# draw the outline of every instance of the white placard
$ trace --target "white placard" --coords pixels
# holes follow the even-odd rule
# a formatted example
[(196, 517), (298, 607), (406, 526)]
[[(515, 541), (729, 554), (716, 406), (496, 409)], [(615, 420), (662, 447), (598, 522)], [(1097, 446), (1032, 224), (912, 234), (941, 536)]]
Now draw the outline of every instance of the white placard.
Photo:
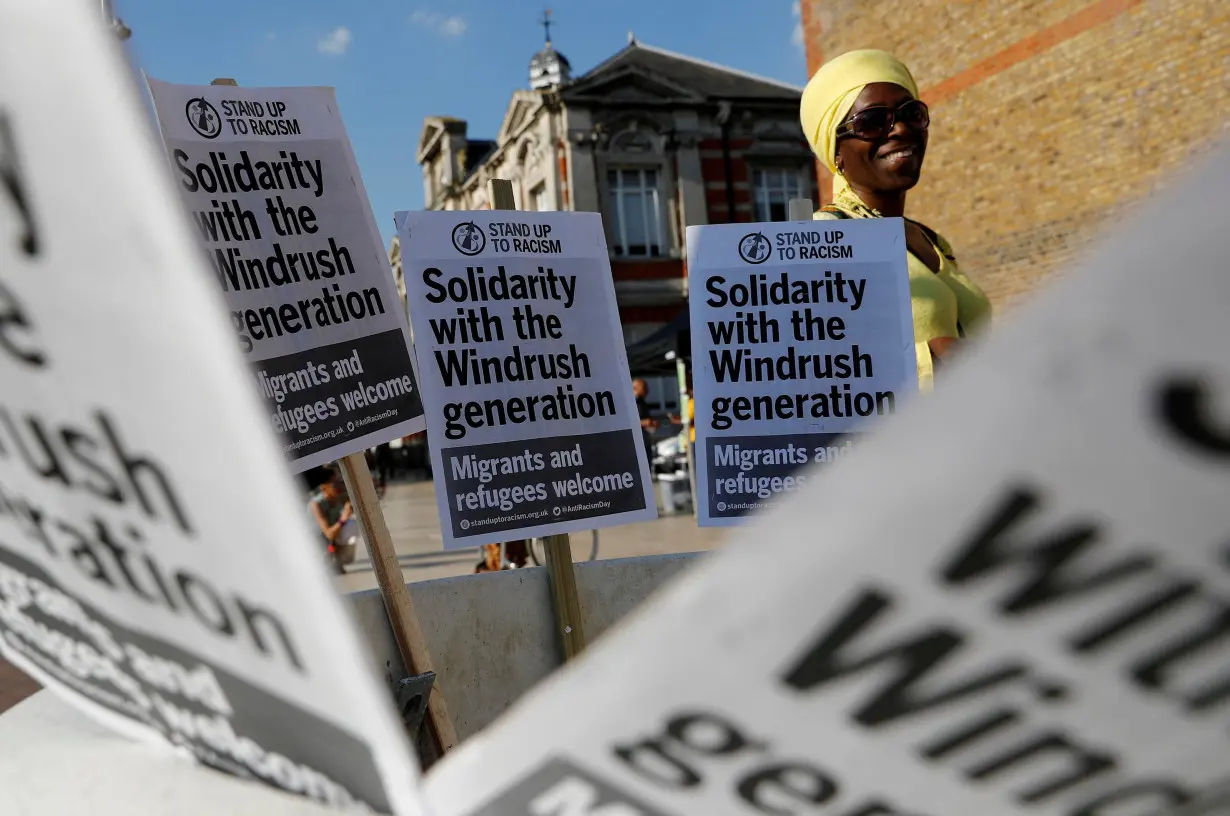
[(584, 530), (656, 518), (657, 512), (635, 403), (600, 216), (594, 213), (495, 212), (398, 212), (409, 307), (422, 364), (423, 395), (445, 548), (462, 547)]
[(813, 476), (798, 471), (807, 464), (826, 464), (847, 457), (871, 419), (893, 414), (918, 389), (918, 382), (903, 222), (897, 218), (698, 226), (687, 228), (696, 436), (698, 519), (701, 526), (727, 526), (742, 523), (753, 513), (767, 511)]
[(295, 469), (302, 470), (425, 429), (408, 325), (332, 88), (252, 88), (175, 85), (148, 79), (174, 180), (213, 268), (213, 278), (226, 297), (237, 341), (253, 365), (254, 386), (264, 399), (269, 419)]
[(0, 653), (53, 691), (119, 732), (230, 772), (349, 809), (420, 814), (415, 764), (406, 739), (325, 565), (324, 546), (291, 482), (225, 318), (223, 304), (192, 235), (115, 43), (94, 8), (74, 0), (0, 0), (0, 467)]
[(561, 813), (694, 814), (818, 813), (839, 816), (1161, 816), (1227, 776), (1230, 747), (1230, 353), (1229, 221), (1223, 199), (1230, 186), (1230, 154), (1224, 152), (1146, 207), (1081, 274), (1064, 280), (1004, 322), (938, 389), (869, 436), (858, 456), (823, 474), (654, 601), (431, 772), (427, 802), (441, 816)]

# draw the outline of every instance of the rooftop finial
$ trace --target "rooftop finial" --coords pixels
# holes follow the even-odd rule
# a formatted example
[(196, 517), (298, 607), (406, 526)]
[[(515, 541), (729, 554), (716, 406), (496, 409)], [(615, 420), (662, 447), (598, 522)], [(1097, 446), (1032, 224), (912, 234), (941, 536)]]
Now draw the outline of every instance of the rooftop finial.
[(566, 58), (555, 49), (551, 41), (552, 10), (545, 8), (540, 22), (544, 28), (546, 43), (544, 47), (533, 56), (530, 62), (530, 86), (532, 90), (543, 90), (560, 86), (571, 80), (571, 67)]
[(637, 41), (633, 31), (629, 30), (627, 34), (628, 41), (628, 45), (636, 45)]
[(545, 41), (547, 45), (551, 45), (551, 38), (550, 31), (552, 10), (548, 9), (544, 9), (543, 16), (541, 22), (544, 28), (545, 36)]

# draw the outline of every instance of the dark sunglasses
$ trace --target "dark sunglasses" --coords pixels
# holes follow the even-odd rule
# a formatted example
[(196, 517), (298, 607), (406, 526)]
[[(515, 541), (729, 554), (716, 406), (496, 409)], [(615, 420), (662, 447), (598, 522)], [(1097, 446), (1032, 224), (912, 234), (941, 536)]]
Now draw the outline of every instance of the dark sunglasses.
[(855, 114), (837, 128), (836, 133), (837, 138), (851, 136), (863, 139), (878, 139), (887, 136), (892, 130), (896, 122), (901, 121), (914, 130), (926, 130), (930, 124), (929, 110), (926, 104), (920, 100), (912, 99), (903, 103), (895, 109), (884, 106), (868, 107)]

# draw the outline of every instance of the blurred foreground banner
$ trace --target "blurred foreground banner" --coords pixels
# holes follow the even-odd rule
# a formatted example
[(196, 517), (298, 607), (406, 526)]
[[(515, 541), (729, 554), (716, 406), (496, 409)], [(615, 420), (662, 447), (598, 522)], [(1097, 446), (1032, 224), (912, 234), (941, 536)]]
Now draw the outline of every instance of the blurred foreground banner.
[(860, 454), (808, 480), (804, 489), (732, 542), (435, 770), (428, 781), (428, 802), (436, 814), (832, 814), (836, 816), (1140, 816), (1167, 813), (1199, 798), (1230, 771), (1230, 297), (1229, 155), (1223, 153), (1119, 229), (1092, 263), (1023, 309), (929, 395), (871, 435)]
[(324, 565), (324, 549), (309, 527), (305, 500), (295, 491), (227, 322), (213, 277), (190, 233), (121, 58), (96, 9), (76, 0), (0, 1), (0, 654), (103, 724), (219, 769), (350, 810), (420, 814), (414, 758)]

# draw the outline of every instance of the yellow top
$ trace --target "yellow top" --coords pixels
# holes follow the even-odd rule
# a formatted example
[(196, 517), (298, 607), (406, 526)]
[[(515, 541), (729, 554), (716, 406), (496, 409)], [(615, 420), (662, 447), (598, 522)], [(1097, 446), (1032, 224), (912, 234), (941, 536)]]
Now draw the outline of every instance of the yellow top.
[(688, 400), (688, 414), (690, 434), (690, 440), (693, 444), (695, 441), (695, 412), (694, 410), (695, 400), (689, 397)]
[[(866, 206), (849, 187), (836, 167), (837, 128), (846, 117), (864, 88), (871, 83), (890, 83), (905, 88), (915, 99), (919, 96), (917, 85), (909, 69), (891, 54), (876, 49), (861, 49), (843, 54), (823, 65), (810, 80), (802, 96), (800, 107), (800, 123), (816, 155), (834, 175), (834, 205), (850, 218), (880, 218), (880, 213)], [(907, 253), (919, 383), (921, 389), (930, 390), (933, 384), (933, 366), (928, 341), (942, 337), (961, 337), (981, 329), (991, 319), (991, 304), (980, 288), (960, 271), (951, 247), (941, 236), (936, 235), (934, 244), (940, 259), (940, 268), (935, 274), (919, 258)], [(838, 215), (821, 211), (814, 215), (817, 220), (837, 219)]]
[[(992, 312), (991, 302), (977, 284), (960, 270), (951, 247), (945, 239), (937, 234), (936, 248), (940, 261), (939, 273), (934, 273), (915, 254), (907, 252), (907, 260), (920, 390), (931, 390), (933, 383), (932, 359), (928, 341), (943, 337), (965, 337), (977, 332), (990, 323)], [(852, 218), (867, 218), (880, 217), (878, 212), (867, 207), (848, 187), (837, 194), (834, 205)], [(840, 217), (822, 210), (815, 213), (815, 220), (832, 220)]]

